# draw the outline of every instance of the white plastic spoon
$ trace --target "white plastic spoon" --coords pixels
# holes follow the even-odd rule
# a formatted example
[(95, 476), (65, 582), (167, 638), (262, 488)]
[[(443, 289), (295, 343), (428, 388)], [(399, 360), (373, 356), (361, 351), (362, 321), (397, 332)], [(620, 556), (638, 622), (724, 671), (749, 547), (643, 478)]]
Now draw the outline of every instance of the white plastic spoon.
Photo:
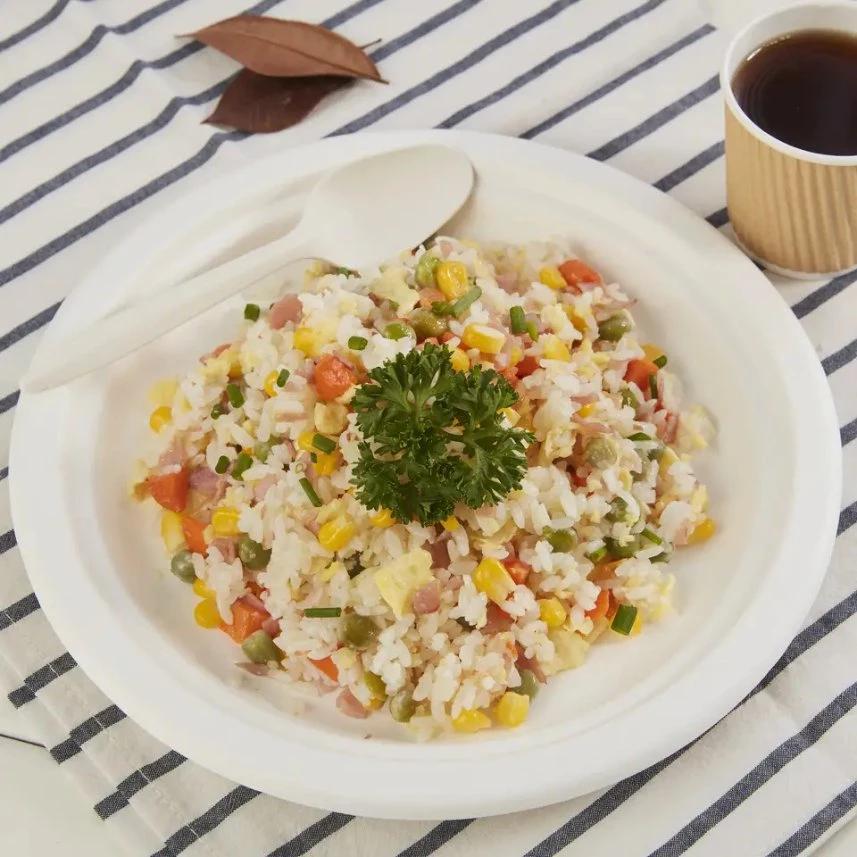
[(469, 197), (473, 182), (473, 168), (465, 153), (439, 145), (425, 145), (389, 152), (353, 162), (329, 173), (313, 188), (299, 224), (286, 236), (102, 319), (34, 361), (21, 383), (22, 392), (33, 393), (57, 387), (125, 356), (225, 300), (292, 261), (304, 258), (319, 258), (353, 270), (381, 262), (419, 244), (451, 218)]

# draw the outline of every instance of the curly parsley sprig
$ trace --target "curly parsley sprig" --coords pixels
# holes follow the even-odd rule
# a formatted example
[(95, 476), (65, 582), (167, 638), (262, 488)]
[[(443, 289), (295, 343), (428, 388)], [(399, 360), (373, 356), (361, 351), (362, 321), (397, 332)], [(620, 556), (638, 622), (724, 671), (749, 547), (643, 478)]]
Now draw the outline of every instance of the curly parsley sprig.
[(534, 438), (529, 431), (502, 426), (500, 410), (516, 403), (517, 395), (507, 380), (491, 369), (485, 370), (478, 366), (466, 374), (452, 370), (450, 350), (427, 343), (424, 348), (401, 355), (370, 372), (368, 381), (358, 388), (353, 403), (364, 439), (359, 445), (360, 456), (351, 478), (359, 500), (369, 509), (387, 508), (398, 521), (407, 522), (417, 519), (423, 526), (449, 518), (459, 501), (474, 509), (503, 500), (511, 491), (519, 488), (527, 467), (525, 451)]

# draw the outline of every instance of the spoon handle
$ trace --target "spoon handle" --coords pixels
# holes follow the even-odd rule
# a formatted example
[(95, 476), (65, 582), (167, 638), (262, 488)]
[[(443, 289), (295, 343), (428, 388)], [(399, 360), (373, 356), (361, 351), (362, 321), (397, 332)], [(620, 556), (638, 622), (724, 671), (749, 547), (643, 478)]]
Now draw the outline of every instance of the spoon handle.
[(21, 392), (34, 393), (54, 388), (111, 363), (133, 352), (225, 300), (239, 293), (249, 285), (293, 261), (313, 256), (310, 238), (299, 226), (283, 237), (183, 282), (138, 304), (134, 304), (96, 322), (70, 341), (60, 343), (47, 354), (37, 358), (21, 382)]

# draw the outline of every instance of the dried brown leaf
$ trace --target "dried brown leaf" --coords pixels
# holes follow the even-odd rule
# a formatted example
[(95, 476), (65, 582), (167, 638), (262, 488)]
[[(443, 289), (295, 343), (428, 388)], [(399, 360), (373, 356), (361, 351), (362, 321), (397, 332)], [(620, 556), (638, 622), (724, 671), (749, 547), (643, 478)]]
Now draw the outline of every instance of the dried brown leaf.
[(319, 26), (300, 21), (282, 20), (263, 16), (239, 15), (213, 24), (189, 35), (225, 54), (252, 71), (262, 75), (277, 77), (304, 77), (318, 75), (332, 75), (382, 80), (375, 65), (362, 49), (339, 34)]
[(224, 126), (247, 132), (266, 133), (276, 132), (295, 125), (303, 119), (328, 95), (353, 83), (352, 79), (345, 77), (324, 76), (301, 78), (290, 77), (280, 78), (261, 75), (244, 68), (232, 81), (224, 92), (213, 113), (206, 119), (206, 123)]

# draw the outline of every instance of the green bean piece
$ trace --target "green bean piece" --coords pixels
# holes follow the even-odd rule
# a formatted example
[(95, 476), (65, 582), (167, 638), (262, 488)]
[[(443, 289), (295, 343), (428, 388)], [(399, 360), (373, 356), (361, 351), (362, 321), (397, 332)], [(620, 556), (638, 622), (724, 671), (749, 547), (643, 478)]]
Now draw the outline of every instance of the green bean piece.
[(607, 550), (611, 557), (615, 559), (625, 559), (633, 557), (639, 548), (639, 540), (635, 538), (625, 543), (620, 543), (617, 539), (606, 537), (605, 542)]
[(226, 473), (228, 469), (230, 464), (230, 459), (224, 455), (219, 457), (215, 465), (214, 469), (216, 473), (221, 475)]
[(260, 316), (260, 308), (257, 304), (249, 303), (244, 307), (244, 319), (253, 322), (258, 320)]
[(611, 624), (611, 629), (625, 636), (629, 635), (634, 625), (638, 612), (637, 607), (624, 604), (620, 604)]
[(528, 320), (526, 324), (526, 328), (531, 338), (534, 342), (539, 340), (539, 334), (538, 329), (536, 323), (532, 320)]
[(317, 508), (323, 505), (321, 500), (308, 479), (305, 477), (299, 480), (299, 483), (313, 506)]
[(192, 558), (192, 553), (188, 550), (180, 550), (171, 558), (170, 569), (172, 574), (185, 583), (193, 583), (195, 577), (195, 573)]
[(242, 644), (242, 650), (244, 654), (253, 664), (266, 664), (272, 662), (280, 662), (284, 656), (282, 651), (277, 647), (268, 633), (260, 629), (247, 637)]
[(282, 369), (279, 373), (276, 379), (276, 385), (281, 388), (285, 386), (290, 376), (290, 372), (286, 369)]
[(636, 432), (628, 436), (628, 439), (637, 442), (642, 442), (651, 441), (652, 439), (649, 435), (643, 432)]
[(218, 402), (213, 406), (211, 410), (210, 415), (212, 419), (216, 419), (222, 416), (226, 413), (226, 408), (222, 403)]
[(613, 523), (620, 522), (624, 522), (628, 520), (628, 505), (624, 498), (616, 496), (610, 503), (611, 509), (605, 516), (607, 520)]
[(233, 383), (226, 386), (226, 395), (231, 405), (235, 408), (239, 408), (245, 403), (245, 397), (240, 387), (236, 384)]
[(334, 451), (337, 445), (336, 441), (330, 438), (320, 434), (314, 434), (312, 441), (312, 446), (324, 453), (328, 454)]
[(635, 412), (639, 407), (641, 405), (630, 389), (626, 387), (620, 391), (620, 397), (623, 404), (625, 406), (631, 407)]
[(652, 362), (659, 368), (664, 368), (667, 364), (668, 360), (666, 355), (663, 354), (656, 358)]
[(338, 607), (317, 607), (315, 608), (307, 608), (303, 611), (303, 615), (308, 618), (339, 618), (342, 613), (342, 608)]
[(596, 564), (602, 561), (607, 555), (607, 546), (603, 546), (599, 548), (586, 555), (587, 559)]
[(646, 528), (641, 531), (641, 536), (648, 540), (656, 545), (660, 545), (663, 543), (663, 539), (655, 533), (649, 529)]
[(252, 466), (253, 460), (251, 455), (241, 452), (237, 457), (233, 466), (231, 474), (234, 479), (239, 480), (243, 478), (244, 472)]
[(452, 314), (457, 318), (463, 314), (482, 294), (481, 288), (477, 286), (473, 286), (470, 290), (452, 304)]
[(266, 568), (270, 561), (272, 552), (271, 549), (266, 549), (259, 543), (244, 535), (238, 542), (237, 549), (238, 556), (245, 568), (252, 570), (260, 570)]
[(510, 310), (510, 328), (513, 333), (519, 335), (527, 332), (527, 323), (524, 311), (521, 306), (513, 306)]
[(658, 388), (656, 375), (649, 376), (649, 394), (652, 399), (658, 399)]

